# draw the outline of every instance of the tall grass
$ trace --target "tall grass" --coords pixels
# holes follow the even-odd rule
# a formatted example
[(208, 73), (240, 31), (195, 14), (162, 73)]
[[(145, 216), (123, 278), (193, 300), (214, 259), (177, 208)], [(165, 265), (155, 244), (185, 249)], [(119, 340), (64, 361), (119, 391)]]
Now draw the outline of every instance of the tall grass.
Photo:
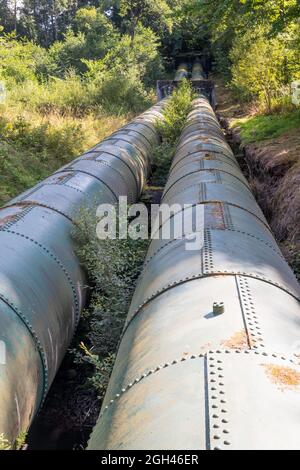
[(51, 112), (47, 114), (41, 113), (20, 102), (14, 103), (10, 100), (4, 105), (0, 105), (0, 205), (48, 176), (58, 168), (101, 140), (123, 125), (130, 117), (130, 115), (115, 116), (91, 112), (83, 116), (62, 115), (56, 112)]

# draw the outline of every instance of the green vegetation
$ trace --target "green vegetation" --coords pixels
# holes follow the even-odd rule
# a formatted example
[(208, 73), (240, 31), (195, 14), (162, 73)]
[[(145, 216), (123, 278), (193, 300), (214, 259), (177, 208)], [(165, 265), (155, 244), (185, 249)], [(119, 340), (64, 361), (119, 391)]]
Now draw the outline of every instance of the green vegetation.
[(21, 450), (24, 446), (26, 442), (27, 434), (27, 432), (20, 432), (20, 433), (17, 437), (15, 443), (13, 444), (7, 439), (6, 439), (4, 434), (2, 432), (0, 435), (0, 451), (7, 450)]
[(0, 451), (7, 450), (11, 450), (11, 445), (9, 441), (9, 440), (6, 439), (3, 433), (1, 433), (0, 436)]
[[(35, 42), (41, 33), (43, 26), (36, 23), (41, 29), (39, 34), (32, 34), (31, 26), (25, 31), (27, 38), (18, 36), (13, 32), (9, 32), (11, 23), (7, 20), (6, 31), (0, 26), (0, 80), (6, 87), (6, 98), (0, 105), (0, 172), (1, 176), (0, 195), (0, 204), (35, 184), (61, 166), (120, 127), (132, 116), (151, 105), (154, 95), (152, 88), (155, 79), (162, 71), (161, 57), (158, 50), (160, 40), (151, 29), (141, 23), (136, 24), (134, 37), (120, 30), (100, 8), (90, 7), (75, 9), (71, 22), (65, 18), (68, 28), (55, 35), (55, 40)], [(35, 21), (41, 20), (43, 10), (40, 4), (36, 12)], [(0, 11), (10, 11), (0, 0)], [(24, 9), (29, 8), (30, 1), (23, 3)], [(17, 25), (22, 32), (25, 26)], [(26, 21), (24, 16), (19, 21)], [(47, 43), (48, 48), (42, 47)], [(46, 10), (47, 5), (42, 2)]]
[(173, 93), (164, 110), (164, 119), (155, 123), (163, 141), (154, 149), (153, 156), (153, 172), (151, 180), (154, 185), (161, 186), (165, 183), (169, 171), (172, 158), (179, 138), (186, 121), (186, 118), (191, 108), (193, 100), (196, 96), (187, 80), (183, 80), (178, 88)]
[(212, 0), (208, 2), (204, 0), (196, 0), (191, 2), (189, 9), (191, 17), (196, 18), (201, 17), (209, 37), (217, 69), (225, 76), (240, 100), (249, 101), (256, 100), (260, 105), (260, 111), (269, 113), (280, 103), (290, 101), (290, 82), (300, 78), (300, 35), (299, 22), (300, 4), (298, 0)]
[(75, 355), (75, 361), (80, 363), (85, 362), (93, 366), (94, 371), (89, 379), (89, 383), (96, 387), (99, 397), (103, 398), (114, 361), (116, 349), (138, 276), (141, 270), (147, 246), (147, 241), (128, 238), (124, 240), (118, 238), (101, 240), (97, 237), (96, 228), (97, 221), (93, 212), (83, 211), (79, 219), (74, 235), (78, 247), (77, 252), (88, 274), (91, 291), (91, 298), (88, 310), (84, 313), (81, 327), (84, 331), (83, 338), (80, 334), (79, 347), (73, 351)]
[(232, 122), (232, 126), (240, 128), (240, 133), (243, 143), (245, 144), (253, 142), (257, 142), (268, 139), (275, 138), (292, 129), (299, 128), (300, 126), (300, 110), (278, 115), (268, 115), (248, 116), (245, 118), (237, 119)]
[(1, 176), (0, 195), (0, 205), (49, 175), (62, 165), (68, 162), (90, 146), (94, 145), (124, 123), (127, 117), (123, 116), (99, 116), (91, 114), (81, 118), (70, 116), (60, 116), (54, 113), (47, 116), (42, 116), (29, 110), (21, 114), (12, 109), (6, 108), (0, 116), (0, 172)]
[(187, 115), (191, 108), (192, 101), (196, 96), (187, 80), (183, 80), (178, 88), (173, 93), (164, 110), (164, 117), (163, 121), (157, 123), (157, 127), (162, 137), (163, 141), (175, 144), (179, 138), (185, 123)]

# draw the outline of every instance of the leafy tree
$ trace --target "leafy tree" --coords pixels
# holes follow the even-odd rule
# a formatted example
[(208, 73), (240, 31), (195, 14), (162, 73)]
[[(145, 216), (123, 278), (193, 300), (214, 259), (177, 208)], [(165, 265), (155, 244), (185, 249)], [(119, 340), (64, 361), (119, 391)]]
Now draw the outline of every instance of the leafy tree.
[(232, 74), (232, 84), (241, 94), (247, 98), (257, 98), (264, 103), (267, 112), (271, 112), (272, 103), (272, 99), (279, 90), (283, 80), (284, 45), (277, 39), (268, 40), (261, 36), (253, 42), (247, 45), (247, 37), (240, 38), (238, 46), (234, 48), (231, 53), (231, 57), (233, 61)]
[(171, 13), (171, 8), (166, 0), (120, 0), (119, 5), (119, 14), (122, 19), (122, 24), (126, 32), (133, 38), (135, 34), (136, 27), (140, 23), (147, 27), (151, 27), (156, 32), (161, 33), (165, 30), (169, 30), (172, 28)]

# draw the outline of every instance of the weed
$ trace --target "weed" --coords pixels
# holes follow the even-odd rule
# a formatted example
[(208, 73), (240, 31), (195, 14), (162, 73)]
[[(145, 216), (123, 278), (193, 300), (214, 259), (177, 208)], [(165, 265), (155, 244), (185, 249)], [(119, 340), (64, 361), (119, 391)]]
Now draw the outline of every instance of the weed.
[(233, 127), (238, 127), (240, 130), (243, 143), (258, 142), (264, 140), (278, 137), (286, 131), (300, 127), (300, 110), (293, 110), (295, 111), (277, 115), (261, 115), (243, 118), (233, 121)]
[(157, 127), (162, 137), (163, 141), (171, 143), (175, 145), (179, 137), (185, 123), (187, 115), (191, 108), (193, 99), (197, 96), (194, 93), (190, 84), (187, 80), (183, 80), (178, 88), (174, 91), (165, 108), (163, 113), (164, 117), (163, 120), (157, 122)]
[(77, 225), (74, 231), (74, 237), (77, 247), (77, 253), (88, 274), (91, 293), (91, 298), (89, 308), (84, 317), (83, 322), (88, 324), (86, 334), (80, 340), (79, 348), (73, 350), (77, 362), (87, 362), (94, 367), (94, 371), (89, 381), (97, 390), (101, 399), (104, 394), (108, 380), (113, 364), (118, 342), (138, 276), (141, 270), (148, 242), (144, 240), (120, 239), (113, 239), (100, 240), (96, 233), (96, 218), (93, 213), (82, 210)]

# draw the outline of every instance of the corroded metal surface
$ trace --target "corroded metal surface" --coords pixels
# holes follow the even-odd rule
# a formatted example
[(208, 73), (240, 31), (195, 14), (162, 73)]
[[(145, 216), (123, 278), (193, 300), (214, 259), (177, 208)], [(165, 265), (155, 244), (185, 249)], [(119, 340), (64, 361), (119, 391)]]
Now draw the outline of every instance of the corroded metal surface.
[[(300, 448), (299, 402), (300, 392), (300, 289), (294, 275), (284, 259), (265, 219), (255, 200), (230, 148), (225, 141), (214, 114), (205, 98), (198, 98), (195, 103), (179, 142), (162, 200), (165, 204), (192, 204), (184, 213), (191, 229), (181, 239), (176, 236), (176, 228), (183, 215), (183, 208), (179, 205), (156, 228), (157, 239), (152, 240), (124, 328), (116, 361), (98, 421), (89, 441), (89, 449), (281, 449)], [(189, 236), (196, 231), (203, 234), (203, 247), (192, 251), (186, 249)], [(194, 219), (198, 207), (203, 208), (203, 226), (198, 226)], [(163, 240), (162, 235), (169, 222), (170, 236)]]
[(155, 128), (155, 121), (162, 116), (163, 102), (150, 109), (117, 132), (34, 187), (9, 202), (0, 211), (0, 340), (4, 342), (6, 350), (5, 364), (0, 362), (0, 433), (12, 441), (22, 432), (27, 430), (36, 412), (42, 403), (71, 340), (86, 298), (86, 278), (75, 253), (71, 232), (80, 210), (84, 207), (92, 209), (101, 203), (115, 203), (119, 196), (128, 196), (129, 202), (134, 202), (140, 194), (149, 172), (152, 148), (160, 141)]

